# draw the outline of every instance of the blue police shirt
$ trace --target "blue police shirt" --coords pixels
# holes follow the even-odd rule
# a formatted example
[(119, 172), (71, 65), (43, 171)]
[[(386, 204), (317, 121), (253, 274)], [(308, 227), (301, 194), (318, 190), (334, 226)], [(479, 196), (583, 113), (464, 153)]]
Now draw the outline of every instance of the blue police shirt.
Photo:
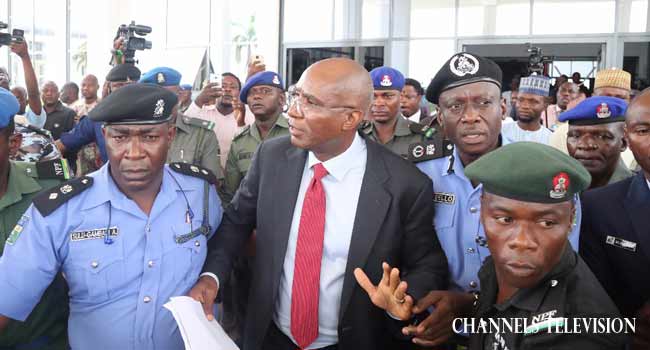
[(101, 159), (105, 164), (108, 160), (105, 145), (105, 140), (102, 131), (102, 123), (97, 122), (90, 120), (87, 116), (83, 116), (77, 124), (69, 131), (61, 134), (60, 140), (65, 146), (67, 151), (75, 152), (79, 150), (84, 146), (94, 142), (97, 144), (100, 154)]
[[(193, 237), (186, 235), (202, 225), (205, 181), (199, 178), (183, 175), (165, 168), (162, 184), (149, 216), (119, 190), (110, 176), (107, 163), (99, 170), (89, 175), (95, 180), (92, 186), (69, 200), (45, 218), (32, 204), (19, 222), (23, 232), (5, 247), (4, 255), (0, 259), (0, 314), (22, 321), (27, 317), (59, 270), (63, 272), (70, 289), (69, 341), (72, 349), (184, 349), (183, 341), (171, 312), (162, 307), (171, 297), (186, 295), (198, 279), (207, 253), (207, 238), (203, 233)], [(220, 202), (214, 186), (209, 186), (209, 235), (213, 235), (221, 220), (222, 212)], [(109, 224), (109, 210), (111, 215), (110, 230), (113, 244), (105, 244), (103, 233)], [(187, 207), (184, 194), (194, 215), (188, 222), (186, 218)], [(191, 237), (191, 239), (177, 243), (177, 237)]]
[[(480, 291), (478, 272), (489, 252), (483, 226), (480, 222), (480, 199), (482, 191), (482, 185), (473, 188), (470, 180), (464, 175), (464, 168), (456, 150), (454, 150), (453, 172), (448, 171), (450, 164), (451, 157), (447, 157), (416, 163), (417, 167), (431, 178), (433, 183), (435, 212), (434, 225), (441, 245), (447, 256), (450, 275), (450, 290), (459, 291)], [(581, 215), (579, 199), (576, 195), (576, 223), (569, 236), (569, 240), (574, 250), (578, 251), (579, 234)], [(502, 137), (504, 144), (510, 143)]]

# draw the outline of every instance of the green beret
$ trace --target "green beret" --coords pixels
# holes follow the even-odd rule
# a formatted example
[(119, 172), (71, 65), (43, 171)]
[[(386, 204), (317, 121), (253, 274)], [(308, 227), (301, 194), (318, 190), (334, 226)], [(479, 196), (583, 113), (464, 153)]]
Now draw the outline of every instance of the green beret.
[(484, 191), (500, 196), (527, 202), (546, 203), (558, 203), (570, 200), (578, 193), (588, 188), (591, 182), (591, 176), (581, 163), (568, 155), (552, 147), (543, 144), (531, 142), (517, 142), (502, 147), (483, 156), (469, 165), (465, 170), (466, 176), (472, 181), (483, 184)]

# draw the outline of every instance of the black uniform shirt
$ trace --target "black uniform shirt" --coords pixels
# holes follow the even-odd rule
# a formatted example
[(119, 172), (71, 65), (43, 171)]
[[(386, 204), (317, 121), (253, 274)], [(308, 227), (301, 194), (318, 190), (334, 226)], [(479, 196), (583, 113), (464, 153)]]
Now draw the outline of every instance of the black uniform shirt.
[[(479, 273), (481, 285), (481, 294), (474, 313), (476, 318), (485, 320), (501, 318), (508, 319), (527, 319), (519, 332), (507, 332), (499, 333), (495, 329), (485, 334), (473, 332), (470, 337), (470, 349), (508, 350), (535, 349), (569, 349), (573, 350), (588, 349), (621, 349), (629, 337), (625, 335), (599, 334), (584, 330), (579, 334), (571, 334), (557, 333), (558, 326), (551, 326), (551, 332), (543, 327), (538, 332), (529, 334), (520, 331), (564, 319), (569, 330), (575, 329), (571, 324), (573, 318), (615, 318), (620, 316), (615, 306), (586, 265), (568, 244), (559, 263), (536, 287), (517, 291), (510, 299), (501, 304), (496, 304), (498, 288), (494, 263), (491, 257), (487, 258)], [(566, 330), (563, 326), (559, 330)]]

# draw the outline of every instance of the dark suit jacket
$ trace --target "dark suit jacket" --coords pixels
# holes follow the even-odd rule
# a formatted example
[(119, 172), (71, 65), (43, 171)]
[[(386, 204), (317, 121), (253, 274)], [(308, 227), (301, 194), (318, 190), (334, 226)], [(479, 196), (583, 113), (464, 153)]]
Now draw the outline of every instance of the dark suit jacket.
[[(624, 316), (630, 318), (650, 297), (650, 275), (647, 270), (650, 265), (650, 192), (642, 171), (634, 176), (613, 184), (585, 192), (582, 198), (582, 224), (580, 238), (580, 254), (593, 272)], [(636, 243), (634, 248), (624, 241)]]
[[(374, 306), (363, 289), (359, 287), (353, 275), (353, 268), (361, 267), (376, 285), (382, 277), (381, 263), (385, 261), (400, 268), (404, 279), (408, 282), (409, 294), (418, 300), (430, 290), (446, 288), (448, 265), (433, 227), (433, 192), (431, 180), (411, 164), (373, 141), (366, 139), (367, 149), (367, 164), (360, 193), (350, 246), (340, 306), (340, 315), (338, 329), (340, 350), (384, 349), (400, 349), (392, 343), (390, 326), (395, 323), (384, 311)], [(223, 286), (227, 281), (233, 262), (254, 227), (257, 231), (256, 242), (257, 247), (248, 308), (252, 315), (245, 320), (244, 350), (259, 350), (272, 321), (295, 204), (308, 152), (291, 145), (289, 137), (280, 137), (263, 142), (256, 151), (251, 167), (229, 207), (225, 211), (221, 225), (212, 241), (204, 270), (217, 274)]]

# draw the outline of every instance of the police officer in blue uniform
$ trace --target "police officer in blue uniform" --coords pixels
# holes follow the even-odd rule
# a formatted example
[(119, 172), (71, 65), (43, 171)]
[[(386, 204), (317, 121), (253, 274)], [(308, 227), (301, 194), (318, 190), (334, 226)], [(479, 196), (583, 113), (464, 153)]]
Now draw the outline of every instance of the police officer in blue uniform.
[[(483, 155), (510, 142), (500, 135), (502, 117), (506, 112), (506, 105), (500, 98), (502, 71), (495, 62), (474, 54), (463, 52), (454, 55), (442, 66), (427, 88), (426, 97), (428, 101), (439, 106), (443, 135), (453, 143), (446, 145), (443, 154), (427, 161), (417, 163), (418, 168), (433, 180), (435, 213), (434, 224), (438, 237), (447, 257), (450, 275), (450, 287), (448, 291), (433, 291), (421, 300), (419, 312), (430, 306), (435, 306), (426, 327), (409, 327), (406, 331), (415, 337), (415, 341), (423, 345), (436, 345), (446, 342), (452, 334), (451, 322), (460, 309), (473, 301), (473, 294), (480, 291), (478, 272), (486, 257), (490, 255), (487, 245), (484, 230), (480, 222), (480, 199), (482, 191), (481, 185), (476, 186), (464, 175), (464, 168)], [(580, 218), (579, 202), (576, 201), (578, 225), (574, 226), (568, 239), (577, 250)]]
[(183, 341), (172, 314), (162, 307), (171, 297), (185, 295), (198, 279), (207, 253), (207, 242), (221, 221), (221, 205), (214, 186), (215, 178), (209, 171), (194, 165), (178, 163), (165, 165), (168, 150), (175, 135), (171, 112), (177, 101), (176, 95), (156, 85), (137, 84), (124, 87), (108, 96), (87, 117), (103, 123), (109, 162), (95, 173), (64, 183), (38, 195), (19, 221), (0, 261), (0, 328), (8, 319), (25, 320), (43, 292), (61, 270), (70, 288), (69, 338), (72, 349), (183, 349)]

